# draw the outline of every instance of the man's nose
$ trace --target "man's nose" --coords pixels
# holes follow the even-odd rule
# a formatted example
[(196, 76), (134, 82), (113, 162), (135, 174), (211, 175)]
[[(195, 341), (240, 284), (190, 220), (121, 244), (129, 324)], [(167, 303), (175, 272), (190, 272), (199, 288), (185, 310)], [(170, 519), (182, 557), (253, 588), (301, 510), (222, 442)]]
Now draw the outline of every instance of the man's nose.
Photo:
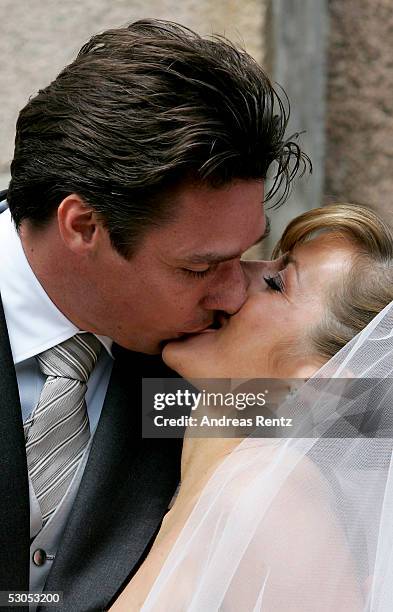
[(203, 298), (202, 305), (205, 310), (223, 311), (230, 315), (235, 314), (242, 306), (247, 298), (247, 293), (249, 285), (249, 278), (245, 273), (243, 267), (243, 262), (236, 260), (221, 265), (219, 278), (215, 277), (215, 281), (207, 295)]

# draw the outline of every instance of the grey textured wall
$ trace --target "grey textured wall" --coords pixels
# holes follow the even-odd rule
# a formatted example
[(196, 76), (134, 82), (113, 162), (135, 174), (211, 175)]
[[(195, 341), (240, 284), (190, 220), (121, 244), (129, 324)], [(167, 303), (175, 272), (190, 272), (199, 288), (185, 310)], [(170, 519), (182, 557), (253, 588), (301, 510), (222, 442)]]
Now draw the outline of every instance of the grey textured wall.
[(328, 36), (328, 13), (327, 0), (269, 0), (266, 27), (268, 41), (266, 59), (272, 76), (285, 90), (289, 98), (291, 111), (288, 127), (288, 136), (300, 131), (300, 136), (297, 141), (312, 160), (313, 170), (312, 174), (307, 173), (302, 179), (295, 181), (290, 198), (282, 207), (271, 212), (271, 235), (264, 245), (264, 253), (269, 254), (289, 220), (305, 211), (322, 205), (323, 199), (325, 152), (325, 106), (326, 84), (326, 52)]
[(384, 212), (389, 220), (393, 219), (393, 20), (393, 0), (330, 0), (330, 51), (328, 61), (327, 117), (327, 151), (325, 192), (330, 200), (337, 199), (370, 204)]
[[(307, 134), (302, 138), (306, 151), (311, 155), (315, 170), (314, 176), (301, 182), (288, 202), (280, 211), (271, 214), (275, 236), (297, 212), (320, 204), (318, 196), (324, 172), (326, 177), (324, 188), (325, 201), (337, 199), (370, 203), (392, 217), (393, 99), (393, 0), (192, 0), (102, 0), (0, 0), (2, 31), (0, 38), (1, 69), (0, 104), (0, 189), (7, 186), (10, 161), (12, 157), (15, 122), (19, 110), (36, 91), (50, 82), (63, 67), (72, 60), (79, 48), (93, 33), (146, 17), (155, 17), (179, 21), (203, 34), (224, 33), (234, 40), (243, 43), (251, 54), (264, 65), (269, 63), (274, 76), (288, 90), (293, 110), (291, 125), (294, 130), (306, 130)], [(325, 58), (325, 40), (328, 34), (328, 54)], [(326, 109), (326, 141), (324, 134), (324, 109)], [(325, 68), (327, 72), (326, 98), (324, 96), (325, 76)], [(323, 155), (324, 141), (326, 145), (325, 160)]]
[(263, 58), (264, 0), (247, 0), (240, 2), (233, 0), (185, 0), (178, 2), (166, 0), (0, 0), (0, 16), (2, 27), (0, 39), (1, 72), (0, 101), (0, 188), (4, 187), (8, 178), (9, 163), (12, 157), (15, 123), (18, 112), (24, 105), (29, 97), (51, 81), (64, 66), (71, 61), (80, 47), (93, 33), (148, 17), (163, 18), (179, 22), (192, 28), (202, 34), (217, 33), (225, 34), (237, 42), (243, 43), (249, 52), (260, 62)]

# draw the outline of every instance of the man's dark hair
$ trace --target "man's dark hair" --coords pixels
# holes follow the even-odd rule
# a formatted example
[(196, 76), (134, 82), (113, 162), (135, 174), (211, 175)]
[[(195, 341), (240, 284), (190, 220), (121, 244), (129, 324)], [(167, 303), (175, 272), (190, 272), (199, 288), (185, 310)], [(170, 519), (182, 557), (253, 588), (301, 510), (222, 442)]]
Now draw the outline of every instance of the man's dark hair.
[(109, 30), (93, 37), (82, 48), (74, 61), (62, 71), (54, 81), (30, 100), (19, 115), (8, 197), (9, 206), (16, 225), (28, 218), (35, 226), (45, 226), (67, 194), (76, 193), (97, 212), (108, 230), (113, 246), (125, 257), (130, 258), (146, 228), (165, 222), (175, 214), (175, 192), (187, 179), (217, 188), (238, 179), (265, 179), (269, 166), (275, 161), (277, 165), (273, 187), (268, 197), (279, 188), (283, 198), (287, 195), (292, 179), (309, 161), (297, 144), (285, 135), (288, 118), (286, 107), (261, 68), (252, 57), (223, 37), (203, 38), (185, 27), (161, 20), (142, 20), (123, 28)]

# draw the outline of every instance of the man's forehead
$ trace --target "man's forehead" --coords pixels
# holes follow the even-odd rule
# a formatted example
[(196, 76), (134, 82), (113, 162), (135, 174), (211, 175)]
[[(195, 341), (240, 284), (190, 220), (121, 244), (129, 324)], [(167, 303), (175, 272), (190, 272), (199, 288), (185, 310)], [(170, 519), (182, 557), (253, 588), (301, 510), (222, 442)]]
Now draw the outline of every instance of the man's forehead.
[(221, 261), (236, 258), (261, 239), (265, 232), (265, 221), (263, 203), (263, 184), (259, 181), (238, 181), (222, 188), (199, 187), (194, 189), (190, 186), (177, 193), (176, 214), (172, 221), (152, 231), (149, 235), (151, 248), (159, 251), (162, 257), (185, 261)]
[(209, 246), (205, 244), (204, 247), (185, 245), (178, 244), (177, 252), (173, 254), (179, 261), (197, 264), (200, 263), (208, 263), (213, 264), (238, 258), (247, 250), (263, 241), (268, 235), (270, 231), (270, 221), (266, 216), (263, 231), (260, 231), (251, 238), (248, 244), (244, 244), (241, 248), (238, 247), (234, 249), (232, 245)]
[(174, 223), (185, 228), (189, 227), (190, 231), (208, 229), (206, 223), (216, 225), (234, 222), (241, 223), (250, 218), (263, 214), (264, 187), (263, 182), (255, 180), (237, 180), (221, 187), (214, 188), (203, 184), (184, 185), (182, 189), (176, 192), (173, 202), (176, 213)]

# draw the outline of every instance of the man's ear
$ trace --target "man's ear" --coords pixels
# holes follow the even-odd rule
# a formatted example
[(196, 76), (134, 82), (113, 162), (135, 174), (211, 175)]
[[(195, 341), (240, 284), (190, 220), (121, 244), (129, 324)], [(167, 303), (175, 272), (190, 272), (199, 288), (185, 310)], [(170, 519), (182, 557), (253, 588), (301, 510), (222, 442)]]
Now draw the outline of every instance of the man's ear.
[(98, 220), (95, 211), (83, 201), (81, 197), (76, 194), (69, 194), (60, 204), (57, 211), (57, 219), (60, 236), (67, 247), (74, 252), (85, 253), (88, 251), (95, 250), (99, 233), (102, 228), (102, 224)]

